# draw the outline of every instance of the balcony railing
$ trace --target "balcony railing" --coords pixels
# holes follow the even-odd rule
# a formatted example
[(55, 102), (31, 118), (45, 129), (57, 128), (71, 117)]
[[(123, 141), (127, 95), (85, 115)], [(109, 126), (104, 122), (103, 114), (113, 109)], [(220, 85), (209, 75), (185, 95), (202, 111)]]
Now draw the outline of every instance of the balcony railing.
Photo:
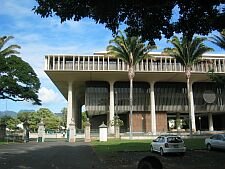
[[(45, 58), (45, 70), (62, 71), (128, 71), (128, 65), (120, 59), (104, 55), (87, 55), (83, 56), (71, 55), (47, 55)], [(184, 72), (184, 67), (174, 58), (169, 56), (161, 55), (158, 53), (151, 58), (144, 59), (137, 64), (135, 68), (136, 72)], [(209, 55), (203, 55), (202, 59), (196, 64), (192, 68), (192, 72), (207, 73), (208, 71), (213, 69), (217, 73), (225, 73), (225, 55), (219, 55), (215, 54)]]

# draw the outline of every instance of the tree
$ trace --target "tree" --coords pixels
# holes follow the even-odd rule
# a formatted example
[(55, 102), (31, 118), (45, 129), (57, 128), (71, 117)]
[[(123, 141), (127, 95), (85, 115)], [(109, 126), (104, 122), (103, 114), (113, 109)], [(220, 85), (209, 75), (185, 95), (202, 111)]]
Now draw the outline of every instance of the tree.
[(225, 30), (223, 30), (220, 34), (220, 36), (216, 35), (214, 35), (214, 36), (210, 38), (210, 41), (220, 47), (225, 50)]
[(19, 119), (9, 116), (4, 116), (0, 118), (0, 124), (6, 124), (7, 128), (13, 130), (17, 129), (17, 125), (20, 123)]
[(126, 63), (127, 63), (129, 67), (128, 70), (128, 77), (130, 81), (130, 139), (132, 139), (132, 115), (133, 95), (133, 79), (135, 75), (135, 65), (141, 61), (143, 59), (151, 56), (147, 53), (156, 47), (151, 45), (147, 45), (143, 43), (140, 37), (136, 37), (134, 36), (130, 37), (126, 32), (124, 36), (121, 31), (119, 36), (118, 34), (114, 39), (108, 43), (112, 44), (107, 47), (107, 54), (121, 59)]
[[(221, 48), (225, 50), (225, 28), (220, 34), (220, 36), (216, 35), (215, 35), (209, 39), (211, 42), (215, 44)], [(225, 80), (225, 76), (216, 74), (215, 75), (214, 70), (210, 70), (209, 73), (209, 77), (214, 81), (220, 84), (224, 84)]]
[(74, 0), (66, 1), (44, 0), (36, 0), (38, 5), (33, 8), (34, 11), (42, 17), (49, 17), (55, 15), (61, 18), (61, 22), (68, 20), (80, 21), (83, 18), (87, 17), (92, 19), (98, 23), (103, 24), (114, 33), (116, 33), (120, 25), (127, 26), (125, 31), (129, 32), (130, 35), (135, 36), (141, 36), (144, 41), (148, 40), (153, 43), (155, 39), (160, 39), (163, 33), (166, 38), (170, 38), (174, 32), (178, 33), (185, 32), (190, 38), (195, 34), (205, 35), (214, 30), (219, 30), (224, 29), (225, 25), (225, 14), (225, 8), (224, 6), (225, 2), (221, 0), (193, 0), (189, 1), (185, 0), (165, 0), (161, 1), (149, 0), (141, 0), (143, 1), (135, 0), (122, 0), (124, 1), (116, 0), (109, 0), (105, 1), (97, 0)]
[(61, 111), (62, 115), (60, 125), (64, 127), (66, 130), (67, 125), (66, 127), (67, 123), (67, 109), (65, 106)]
[(175, 57), (177, 60), (179, 62), (184, 66), (187, 83), (188, 104), (188, 109), (190, 120), (189, 119), (190, 134), (192, 137), (192, 124), (194, 125), (192, 121), (192, 118), (193, 116), (191, 112), (191, 106), (190, 108), (191, 103), (190, 92), (190, 81), (192, 66), (198, 62), (201, 59), (202, 55), (203, 54), (210, 51), (213, 51), (213, 49), (206, 46), (202, 43), (206, 40), (206, 38), (196, 37), (190, 40), (189, 38), (185, 36), (181, 37), (181, 40), (179, 40), (179, 38), (175, 36), (172, 39), (172, 40), (167, 41), (170, 42), (173, 46), (175, 48), (168, 48), (164, 49), (164, 52), (171, 56)]
[(21, 47), (17, 45), (11, 45), (5, 48), (4, 47), (7, 42), (13, 38), (12, 36), (2, 36), (4, 37), (0, 37), (0, 99), (9, 99), (15, 101), (22, 101), (26, 100), (29, 101), (29, 100), (33, 102), (33, 104), (41, 105), (41, 101), (38, 99), (38, 95), (37, 94), (40, 87), (40, 83), (38, 78), (36, 74), (30, 65), (19, 57), (15, 56), (20, 52), (16, 51)]
[(52, 130), (53, 128), (54, 130), (59, 128), (60, 122), (59, 118), (55, 115), (50, 110), (46, 108), (41, 108), (37, 111), (37, 115), (39, 118), (39, 122), (40, 122), (42, 118), (45, 125), (45, 128), (48, 129)]

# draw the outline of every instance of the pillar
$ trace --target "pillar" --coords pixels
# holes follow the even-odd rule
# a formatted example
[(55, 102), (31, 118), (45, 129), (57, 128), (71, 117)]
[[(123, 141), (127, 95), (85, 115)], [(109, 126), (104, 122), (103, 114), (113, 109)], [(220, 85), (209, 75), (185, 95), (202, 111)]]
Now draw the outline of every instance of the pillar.
[(45, 70), (48, 70), (48, 58), (49, 57), (45, 56)]
[(152, 134), (155, 135), (156, 133), (156, 119), (155, 104), (155, 99), (154, 90), (154, 86), (155, 82), (151, 82), (150, 85), (150, 92), (151, 106), (151, 126)]
[[(113, 119), (114, 121), (114, 114), (115, 116), (114, 111), (114, 82), (112, 81), (109, 82), (110, 86), (110, 100), (109, 111), (108, 122), (111, 122)], [(109, 123), (108, 129), (108, 133), (110, 134), (114, 134), (114, 126), (110, 126), (112, 125)]]
[(209, 127), (209, 131), (214, 131), (213, 122), (212, 113), (210, 111), (208, 114), (208, 121)]
[(69, 126), (69, 136), (68, 141), (71, 142), (75, 142), (76, 140), (76, 131), (75, 124), (73, 118), (72, 118), (70, 123)]
[(196, 129), (195, 116), (194, 101), (193, 93), (192, 86), (193, 83), (190, 83), (190, 105), (191, 113), (190, 117), (192, 122), (192, 129), (195, 133)]
[(38, 138), (37, 142), (44, 142), (45, 138), (45, 129), (43, 121), (41, 120), (40, 124), (39, 122), (38, 125)]
[(68, 100), (67, 115), (67, 129), (69, 129), (69, 125), (71, 122), (72, 117), (73, 119), (73, 111), (72, 113), (73, 109), (73, 84), (74, 83), (70, 82), (68, 84), (68, 97), (67, 101)]
[(74, 121), (74, 122), (76, 125), (77, 127), (77, 120), (76, 122), (77, 118), (77, 110), (78, 112), (77, 105), (77, 101), (76, 92), (74, 95), (74, 88), (72, 94), (73, 94), (72, 98), (73, 96), (72, 101), (72, 117)]
[(91, 125), (89, 121), (89, 119), (88, 117), (85, 125), (85, 142), (91, 142), (90, 131), (90, 127)]
[(176, 126), (177, 130), (181, 129), (181, 124), (180, 113), (178, 111), (176, 114)]

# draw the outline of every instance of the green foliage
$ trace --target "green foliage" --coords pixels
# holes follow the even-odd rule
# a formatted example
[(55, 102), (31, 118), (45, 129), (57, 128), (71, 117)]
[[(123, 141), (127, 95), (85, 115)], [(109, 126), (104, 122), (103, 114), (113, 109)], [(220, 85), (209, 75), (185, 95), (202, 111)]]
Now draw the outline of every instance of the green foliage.
[(147, 53), (156, 48), (156, 46), (153, 46), (148, 44), (144, 44), (141, 39), (142, 38), (134, 36), (130, 37), (126, 32), (124, 36), (121, 31), (119, 36), (118, 34), (114, 39), (109, 42), (111, 45), (110, 44), (107, 48), (107, 54), (121, 59), (125, 62), (131, 67), (136, 65), (138, 63), (143, 59), (149, 57), (151, 56)]
[(45, 125), (45, 128), (48, 129), (58, 129), (60, 125), (60, 121), (58, 117), (52, 113), (49, 109), (45, 108), (41, 108), (36, 112), (37, 114), (37, 116), (39, 120), (39, 122), (40, 122), (42, 118)]
[(184, 36), (179, 39), (177, 36), (174, 36), (171, 40), (167, 40), (173, 45), (174, 48), (166, 48), (164, 49), (164, 53), (166, 53), (170, 56), (172, 56), (176, 58), (183, 66), (191, 68), (193, 64), (197, 63), (201, 58), (204, 53), (211, 51), (213, 51), (213, 49), (204, 45), (203, 43), (206, 39), (207, 38), (195, 37), (191, 40), (187, 38), (189, 37)]
[(21, 112), (17, 114), (17, 118), (22, 122), (24, 122), (28, 120), (28, 118), (29, 120), (31, 116), (31, 112)]
[(65, 107), (61, 110), (62, 116), (60, 119), (60, 125), (64, 127), (65, 128), (66, 128), (67, 122), (67, 108)]
[(208, 70), (208, 75), (212, 81), (216, 82), (216, 83), (224, 85), (225, 81), (225, 76), (221, 75), (215, 74), (213, 69), (209, 71)]
[(20, 46), (16, 45), (11, 45), (5, 48), (4, 47), (7, 42), (14, 37), (10, 36), (2, 36), (4, 37), (0, 37), (0, 99), (10, 99), (14, 101), (22, 101), (26, 100), (27, 101), (32, 101), (34, 105), (35, 104), (41, 105), (41, 101), (38, 99), (38, 95), (37, 94), (40, 87), (40, 83), (38, 78), (36, 74), (30, 65), (19, 57), (15, 55), (19, 53), (16, 49), (20, 49)]
[(141, 1), (137, 0), (129, 1), (110, 0), (106, 1), (95, 1), (91, 0), (79, 1), (74, 0), (66, 1), (40, 0), (36, 0), (38, 5), (33, 8), (33, 10), (42, 17), (59, 16), (62, 22), (69, 20), (79, 21), (86, 17), (93, 19), (97, 23), (104, 24), (106, 28), (109, 28), (114, 34), (120, 29), (120, 25), (126, 26), (126, 30), (130, 35), (141, 36), (144, 40), (148, 40), (153, 43), (154, 39), (161, 39), (163, 33), (166, 38), (170, 38), (175, 33), (185, 33), (189, 38), (196, 34), (206, 35), (214, 30), (220, 30), (225, 28), (225, 8), (224, 6), (225, 2), (220, 0), (194, 0), (190, 1), (180, 0), (169, 0), (157, 1), (153, 0)]
[(214, 35), (214, 36), (210, 38), (210, 41), (220, 47), (225, 50), (225, 29), (220, 33), (219, 37), (218, 35)]
[(38, 111), (34, 112), (22, 112), (17, 114), (17, 118), (22, 122), (28, 121), (27, 122), (29, 123), (29, 127), (31, 131), (36, 132), (38, 128), (38, 124), (42, 119), (45, 125), (46, 130), (58, 130), (60, 125), (61, 119), (48, 109), (46, 108), (40, 108)]
[(10, 116), (4, 116), (0, 118), (0, 124), (6, 124), (7, 128), (13, 130), (17, 129), (17, 126), (20, 122), (20, 120), (16, 118), (14, 118)]
[(85, 128), (85, 124), (87, 120), (87, 113), (86, 112), (82, 112), (82, 128)]
[(118, 118), (120, 117), (118, 116), (114, 116), (114, 119), (110, 122), (111, 124), (109, 125), (113, 126), (117, 126), (115, 125), (121, 126), (125, 125), (124, 124), (122, 120)]

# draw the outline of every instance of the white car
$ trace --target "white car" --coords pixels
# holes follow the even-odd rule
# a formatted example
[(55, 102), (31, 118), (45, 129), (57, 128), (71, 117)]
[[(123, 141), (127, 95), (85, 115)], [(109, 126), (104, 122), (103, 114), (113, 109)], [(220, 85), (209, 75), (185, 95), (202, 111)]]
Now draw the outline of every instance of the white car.
[(181, 153), (179, 154), (184, 155), (186, 151), (186, 148), (184, 142), (181, 138), (181, 137), (174, 135), (164, 135), (157, 137), (151, 144), (150, 149), (152, 152), (155, 151), (160, 153), (160, 155), (164, 155), (164, 153)]
[(206, 145), (208, 150), (210, 150), (214, 148), (223, 149), (225, 149), (225, 134), (214, 134), (216, 135), (212, 135), (210, 138), (206, 138), (205, 141), (205, 145)]

